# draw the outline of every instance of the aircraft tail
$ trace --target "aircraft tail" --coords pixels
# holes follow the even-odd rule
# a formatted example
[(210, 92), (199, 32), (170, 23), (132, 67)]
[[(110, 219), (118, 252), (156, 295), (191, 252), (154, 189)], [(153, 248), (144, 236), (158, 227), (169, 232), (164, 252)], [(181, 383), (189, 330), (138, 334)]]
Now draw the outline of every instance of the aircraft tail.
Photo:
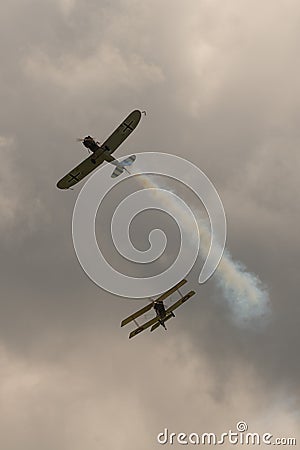
[(110, 162), (114, 165), (116, 165), (116, 167), (111, 175), (112, 178), (114, 178), (118, 176), (123, 173), (124, 170), (128, 172), (129, 171), (125, 168), (128, 166), (132, 165), (136, 158), (136, 155), (131, 155), (131, 156), (121, 161), (117, 161), (117, 160)]

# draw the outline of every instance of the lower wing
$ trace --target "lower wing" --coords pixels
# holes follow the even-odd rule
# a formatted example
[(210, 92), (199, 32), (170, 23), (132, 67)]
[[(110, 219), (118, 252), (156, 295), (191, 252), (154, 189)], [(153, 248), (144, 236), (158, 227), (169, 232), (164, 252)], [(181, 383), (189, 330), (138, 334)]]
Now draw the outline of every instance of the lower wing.
[(129, 338), (131, 338), (135, 336), (148, 328), (153, 325), (160, 320), (159, 319), (157, 316), (155, 317), (149, 321), (140, 326), (134, 330), (129, 334)]

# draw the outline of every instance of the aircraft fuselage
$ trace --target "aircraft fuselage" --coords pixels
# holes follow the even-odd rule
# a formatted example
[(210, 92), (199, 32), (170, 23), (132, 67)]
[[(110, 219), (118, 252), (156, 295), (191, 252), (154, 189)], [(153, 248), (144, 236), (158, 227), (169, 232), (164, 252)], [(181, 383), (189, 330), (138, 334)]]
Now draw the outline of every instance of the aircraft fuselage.
[(86, 136), (82, 142), (83, 142), (83, 145), (94, 153), (100, 148), (99, 146), (91, 136)]
[(154, 308), (156, 313), (159, 318), (163, 320), (166, 316), (166, 312), (165, 307), (162, 301), (158, 301), (154, 302)]
[(108, 149), (101, 147), (98, 144), (91, 136), (86, 136), (82, 142), (84, 146), (90, 150), (94, 155), (97, 151), (97, 155), (91, 160), (95, 165), (97, 157), (104, 154), (105, 156), (105, 160), (108, 162), (112, 162), (117, 160), (109, 153)]
[[(167, 329), (165, 325), (165, 320), (168, 320), (169, 317), (167, 317), (166, 310), (163, 301), (155, 301), (154, 304), (154, 309), (158, 318), (159, 318), (159, 324), (163, 326), (166, 331)], [(174, 313), (172, 311), (171, 315), (174, 317), (175, 317)]]

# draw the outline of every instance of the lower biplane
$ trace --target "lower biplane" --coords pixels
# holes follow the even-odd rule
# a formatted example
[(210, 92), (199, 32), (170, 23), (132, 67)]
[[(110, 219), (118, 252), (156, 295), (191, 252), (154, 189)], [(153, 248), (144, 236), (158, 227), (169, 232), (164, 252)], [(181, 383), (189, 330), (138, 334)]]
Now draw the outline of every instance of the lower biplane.
[(75, 185), (93, 171), (97, 167), (105, 161), (106, 161), (116, 166), (111, 176), (114, 178), (120, 175), (124, 170), (128, 172), (127, 167), (131, 165), (135, 160), (137, 156), (133, 155), (121, 161), (119, 161), (112, 156), (112, 154), (134, 130), (138, 124), (141, 118), (141, 111), (137, 110), (133, 110), (128, 116), (110, 136), (106, 140), (103, 144), (94, 140), (90, 135), (82, 139), (77, 139), (92, 153), (88, 158), (83, 161), (60, 180), (58, 181), (57, 186), (60, 189), (67, 189)]
[[(151, 327), (151, 332), (153, 331), (161, 325), (165, 330), (167, 330), (165, 322), (175, 316), (173, 311), (184, 303), (195, 294), (195, 291), (191, 291), (184, 295), (183, 295), (179, 289), (187, 282), (186, 278), (170, 289), (155, 300), (151, 300), (151, 303), (150, 303), (144, 307), (128, 317), (121, 322), (121, 327), (122, 327), (133, 321), (136, 324), (137, 328), (132, 331), (129, 335), (129, 339), (133, 337), (150, 327)], [(137, 323), (136, 319), (151, 310), (153, 308), (156, 314), (156, 316), (152, 319), (141, 325)], [(180, 294), (180, 299), (173, 304), (165, 309), (164, 300), (176, 291)]]

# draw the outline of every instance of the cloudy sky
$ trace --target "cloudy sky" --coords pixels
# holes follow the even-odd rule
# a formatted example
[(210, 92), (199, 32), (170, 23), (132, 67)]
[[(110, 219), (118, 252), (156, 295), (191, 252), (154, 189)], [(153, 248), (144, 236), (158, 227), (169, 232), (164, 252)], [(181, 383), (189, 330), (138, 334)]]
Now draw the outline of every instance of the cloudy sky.
[[(54, 450), (143, 449), (160, 448), (155, 436), (166, 428), (174, 432), (220, 433), (235, 429), (237, 421), (246, 420), (251, 432), (270, 433), (277, 437), (296, 437), (300, 441), (300, 394), (298, 260), (300, 245), (298, 232), (299, 212), (299, 100), (300, 6), (296, 0), (186, 0), (106, 1), (84, 0), (13, 0), (1, 3), (0, 146), (1, 313), (0, 318), (0, 447), (6, 450)], [(82, 184), (67, 192), (57, 190), (55, 182), (87, 155), (75, 138), (89, 134), (103, 140), (131, 110), (146, 109), (147, 116), (116, 155), (156, 150), (185, 157), (203, 170), (213, 182), (222, 198), (228, 222), (227, 247), (235, 261), (240, 261), (260, 279), (271, 300), (271, 316), (265, 321), (258, 317), (249, 319), (245, 327), (235, 322), (231, 308), (214, 276), (201, 288), (197, 283), (201, 260), (187, 278), (197, 294), (169, 324), (169, 332), (144, 333), (129, 342), (127, 329), (120, 329), (120, 321), (145, 302), (122, 299), (107, 293), (91, 282), (78, 263), (72, 243), (71, 224), (73, 208)], [(176, 234), (166, 217), (148, 216), (136, 223), (136, 236), (143, 246), (143, 224), (163, 223)], [(102, 218), (111, 215), (117, 200), (134, 187), (124, 184), (107, 203)], [(109, 231), (99, 218), (98, 235), (104, 247), (108, 245)], [(115, 265), (123, 266), (115, 253)]]

